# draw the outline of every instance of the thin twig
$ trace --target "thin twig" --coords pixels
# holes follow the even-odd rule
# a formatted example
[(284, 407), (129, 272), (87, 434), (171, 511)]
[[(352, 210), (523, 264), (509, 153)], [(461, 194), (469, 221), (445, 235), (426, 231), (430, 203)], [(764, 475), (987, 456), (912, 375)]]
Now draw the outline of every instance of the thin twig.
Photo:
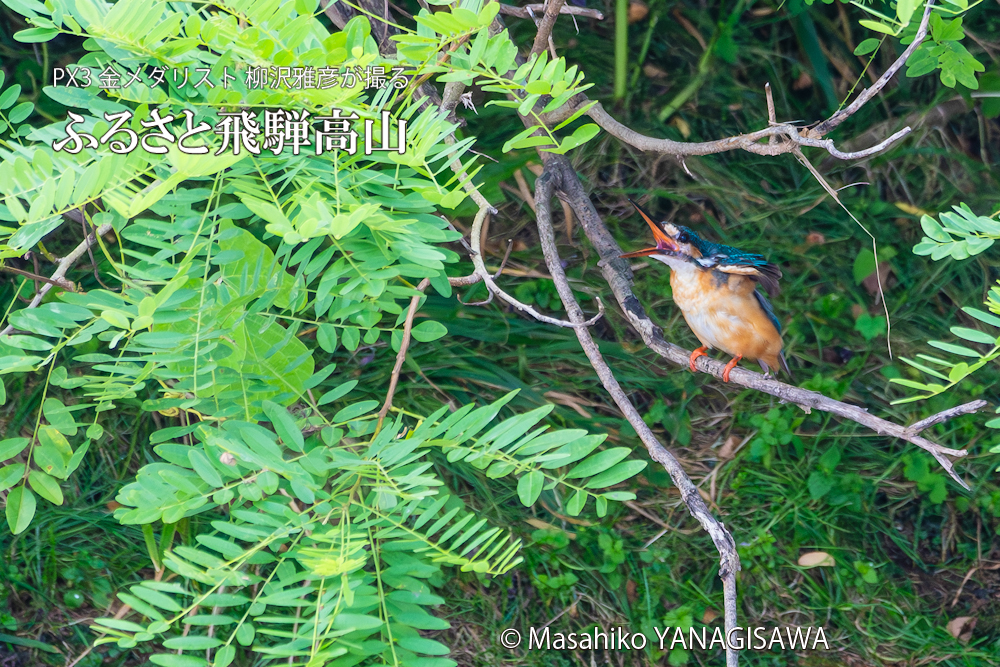
[[(840, 152), (831, 141), (822, 138), (859, 110), (864, 104), (881, 91), (925, 39), (933, 4), (933, 0), (927, 4), (913, 41), (901, 55), (871, 87), (867, 88), (851, 103), (811, 129), (800, 129), (789, 123), (776, 123), (767, 128), (754, 132), (706, 142), (682, 142), (645, 136), (618, 122), (597, 102), (586, 112), (600, 127), (620, 140), (644, 151), (657, 152), (678, 156), (709, 155), (740, 149), (757, 154), (772, 156), (791, 152), (799, 146), (811, 146), (825, 149), (833, 156), (843, 160), (861, 159), (879, 153), (910, 132), (910, 128), (906, 127), (871, 148), (853, 152)], [(585, 94), (575, 96), (561, 108), (547, 115), (546, 122), (551, 125), (560, 122), (591, 101)], [(789, 142), (772, 142), (771, 137), (786, 136)], [(769, 139), (767, 144), (756, 143), (765, 138)]]
[(565, 0), (547, 0), (544, 6), (545, 7), (544, 14), (537, 26), (537, 31), (531, 51), (531, 55), (539, 55), (549, 47), (551, 34), (559, 14), (565, 4)]
[(805, 156), (799, 148), (795, 147), (793, 153), (800, 163), (804, 165), (832, 198), (870, 238), (872, 243), (872, 250), (876, 268), (875, 273), (879, 297), (882, 303), (886, 319), (886, 342), (889, 356), (892, 360), (891, 333), (891, 319), (884, 293), (881, 271), (879, 269), (880, 263), (878, 257), (877, 239), (843, 203), (840, 199), (837, 191), (827, 182), (825, 178)]
[[(413, 320), (415, 316), (422, 294), (412, 296), (405, 320), (401, 343), (391, 375), (390, 382), (385, 401), (378, 415), (376, 433), (380, 430), (383, 422), (391, 407), (399, 376), (410, 343)], [(429, 278), (424, 278), (418, 285), (416, 289), (422, 293), (430, 283)]]
[[(665, 359), (684, 367), (689, 364), (690, 352), (665, 340), (661, 329), (651, 321), (631, 289), (631, 271), (627, 260), (620, 257), (622, 251), (604, 224), (568, 162), (563, 156), (546, 155), (547, 169), (558, 169), (562, 172), (561, 187), (590, 241), (598, 251), (601, 259), (599, 264), (624, 314), (648, 347)], [(970, 488), (956, 473), (952, 463), (947, 457), (964, 457), (969, 452), (943, 447), (911, 432), (908, 428), (870, 414), (863, 408), (829, 398), (820, 393), (803, 389), (772, 379), (766, 379), (760, 374), (737, 366), (729, 373), (730, 385), (747, 387), (801, 406), (805, 409), (816, 409), (834, 414), (864, 426), (879, 434), (903, 439), (929, 452), (957, 483), (966, 489)], [(721, 362), (704, 356), (697, 359), (696, 366), (698, 370), (720, 378), (726, 365)]]
[[(768, 120), (770, 125), (777, 125), (775, 106), (770, 84), (769, 82), (765, 84), (765, 92), (768, 115)], [(768, 140), (768, 143), (773, 145), (778, 140), (773, 134)]]
[(828, 119), (811, 129), (807, 134), (811, 137), (820, 138), (834, 129), (855, 113), (874, 96), (879, 93), (916, 50), (927, 36), (930, 17), (934, 6), (933, 0), (928, 0), (922, 18), (912, 42), (897, 59), (872, 86), (863, 90), (855, 100), (848, 106), (836, 112)]
[(487, 207), (481, 207), (474, 221), (470, 235), (470, 242), (472, 246), (471, 258), (477, 273), (479, 274), (491, 293), (496, 295), (515, 308), (542, 322), (562, 327), (570, 328), (589, 327), (598, 321), (604, 314), (604, 306), (602, 301), (598, 298), (599, 313), (584, 322), (572, 322), (550, 317), (542, 314), (530, 306), (519, 301), (501, 289), (487, 270), (483, 261), (480, 246), (480, 237), (484, 220), (489, 211)]
[[(737, 624), (736, 574), (741, 568), (734, 540), (726, 528), (708, 509), (697, 488), (679, 462), (656, 438), (622, 389), (586, 327), (577, 327), (575, 332), (590, 362), (605, 388), (611, 395), (630, 425), (634, 428), (653, 459), (662, 465), (680, 491), (681, 497), (691, 514), (711, 537), (720, 555), (720, 577), (723, 583), (725, 614), (725, 624), (727, 635)], [(558, 255), (551, 219), (551, 200), (553, 192), (553, 173), (546, 170), (536, 182), (536, 205), (539, 235), (546, 262), (560, 297), (571, 320), (577, 323), (582, 322), (584, 316), (570, 286)], [(727, 645), (727, 667), (735, 667), (738, 663), (738, 652)]]
[(915, 423), (906, 428), (907, 432), (913, 435), (917, 434), (929, 427), (948, 420), (960, 415), (973, 413), (986, 406), (988, 401), (982, 400), (977, 400), (945, 410)]
[(38, 275), (34, 273), (8, 266), (0, 266), (0, 271), (4, 271), (25, 277), (37, 282), (47, 283), (53, 286), (60, 287), (70, 291), (74, 291), (75, 285), (67, 279), (57, 280)]
[[(498, 269), (493, 275), (494, 280), (500, 277), (504, 270), (512, 249), (513, 244), (512, 240), (509, 240), (506, 252), (502, 261)], [(464, 306), (482, 306), (489, 305), (492, 301), (494, 296), (492, 291), (487, 290), (489, 295), (486, 300), (475, 302), (463, 302), (460, 298), (456, 299)], [(477, 283), (481, 281), (481, 277), (477, 272), (467, 278), (475, 278), (475, 281), (468, 283), (469, 285)]]
[[(778, 123), (754, 132), (706, 142), (682, 142), (643, 135), (622, 124), (607, 113), (600, 103), (596, 103), (587, 112), (591, 119), (611, 135), (641, 150), (680, 156), (702, 156), (737, 150), (743, 150), (759, 155), (774, 156), (793, 152), (800, 146), (822, 148), (834, 157), (843, 160), (858, 160), (877, 154), (911, 132), (907, 126), (874, 146), (856, 152), (845, 152), (838, 150), (832, 140), (816, 138), (800, 132), (800, 128), (790, 123)], [(759, 143), (761, 139), (778, 136), (785, 137), (789, 141), (770, 144)]]
[[(543, 12), (545, 5), (540, 3), (538, 4), (531, 4), (521, 7), (504, 4), (500, 4), (500, 14), (526, 19), (533, 18), (532, 13), (538, 13)], [(578, 7), (564, 4), (560, 9), (559, 14), (578, 16), (603, 20), (605, 16), (599, 10), (582, 7)]]
[[(59, 266), (46, 284), (42, 285), (26, 308), (34, 308), (40, 305), (45, 295), (51, 290), (54, 285), (59, 285), (66, 287), (62, 283), (67, 272), (76, 261), (87, 252), (91, 245), (95, 243), (98, 236), (102, 236), (110, 231), (113, 227), (109, 222), (100, 226), (95, 233), (90, 234), (69, 254), (59, 261)], [(15, 330), (11, 324), (0, 331), (0, 335), (5, 335)]]

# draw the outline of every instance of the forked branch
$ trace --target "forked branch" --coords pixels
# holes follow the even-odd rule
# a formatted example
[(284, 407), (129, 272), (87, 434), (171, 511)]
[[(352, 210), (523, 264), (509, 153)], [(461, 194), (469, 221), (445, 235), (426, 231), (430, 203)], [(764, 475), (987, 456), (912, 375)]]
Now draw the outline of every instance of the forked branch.
[[(728, 530), (708, 509), (697, 488), (679, 462), (657, 439), (622, 389), (587, 328), (576, 327), (575, 332), (590, 362), (602, 383), (649, 452), (650, 457), (664, 467), (679, 490), (683, 501), (691, 514), (711, 537), (720, 556), (720, 577), (723, 583), (726, 637), (737, 624), (737, 607), (736, 574), (740, 569), (740, 563), (734, 540)], [(584, 316), (570, 286), (558, 254), (552, 225), (551, 202), (556, 177), (571, 174), (575, 180), (575, 173), (562, 170), (551, 171), (547, 168), (536, 182), (535, 202), (540, 240), (547, 265), (559, 295), (571, 321), (581, 324)], [(738, 663), (738, 651), (727, 645), (727, 667), (735, 667)]]
[(588, 320), (580, 322), (566, 321), (544, 315), (530, 306), (519, 301), (499, 287), (487, 269), (482, 257), (480, 240), (484, 220), (490, 209), (483, 205), (479, 211), (474, 221), (470, 235), (471, 257), (476, 273), (486, 285), (488, 290), (516, 309), (529, 315), (539, 321), (557, 326), (570, 328), (589, 327), (596, 323), (604, 314), (604, 304), (598, 297), (598, 313)]
[[(89, 249), (96, 242), (98, 237), (108, 233), (112, 230), (112, 224), (106, 223), (97, 228), (96, 232), (89, 233), (79, 245), (71, 252), (59, 261), (59, 266), (48, 280), (42, 285), (26, 308), (36, 308), (53, 286), (60, 286), (66, 288), (66, 281), (65, 276), (67, 272)], [(0, 331), (0, 335), (6, 335), (15, 330), (11, 324)]]
[[(599, 265), (624, 314), (648, 347), (665, 359), (683, 367), (689, 364), (690, 352), (664, 339), (661, 329), (651, 321), (631, 289), (632, 273), (627, 260), (621, 258), (622, 251), (602, 221), (568, 161), (562, 156), (546, 154), (546, 170), (554, 173), (558, 170), (562, 193), (573, 209), (588, 238), (597, 250), (601, 258)], [(742, 386), (766, 393), (809, 410), (816, 409), (836, 415), (864, 426), (879, 434), (900, 438), (929, 452), (957, 483), (966, 489), (970, 488), (957, 474), (949, 457), (959, 458), (967, 455), (967, 451), (943, 447), (918, 435), (919, 428), (903, 426), (875, 416), (860, 407), (832, 399), (816, 392), (789, 385), (737, 366), (729, 375), (730, 384)], [(725, 365), (721, 362), (704, 356), (697, 359), (696, 366), (698, 370), (721, 378)], [(935, 423), (979, 409), (983, 404), (972, 403), (937, 417)]]
[[(761, 155), (776, 155), (794, 152), (804, 146), (822, 148), (838, 159), (851, 160), (866, 158), (881, 152), (912, 131), (910, 127), (905, 127), (878, 144), (862, 151), (844, 152), (837, 149), (832, 140), (822, 138), (853, 115), (873, 97), (881, 91), (926, 38), (933, 4), (932, 0), (926, 6), (919, 26), (911, 44), (874, 84), (863, 91), (852, 103), (810, 129), (787, 123), (776, 123), (773, 119), (773, 104), (768, 93), (770, 123), (768, 127), (758, 131), (706, 142), (681, 142), (642, 135), (615, 120), (598, 102), (586, 112), (596, 124), (616, 138), (641, 150), (668, 154), (680, 157), (716, 154), (738, 149)], [(561, 110), (550, 116), (549, 121), (560, 121), (562, 116), (568, 117), (575, 110), (591, 101), (582, 94), (577, 96)], [(758, 143), (766, 137), (767, 143)], [(775, 141), (776, 137), (784, 140)]]

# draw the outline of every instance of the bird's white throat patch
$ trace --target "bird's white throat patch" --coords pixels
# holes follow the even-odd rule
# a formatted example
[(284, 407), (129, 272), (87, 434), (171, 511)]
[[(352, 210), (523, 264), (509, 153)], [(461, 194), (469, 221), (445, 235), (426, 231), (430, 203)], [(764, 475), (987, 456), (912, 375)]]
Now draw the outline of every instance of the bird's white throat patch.
[(681, 274), (677, 277), (689, 280), (693, 280), (697, 271), (696, 267), (686, 258), (668, 255), (652, 255), (653, 258), (666, 264), (670, 267), (672, 271)]

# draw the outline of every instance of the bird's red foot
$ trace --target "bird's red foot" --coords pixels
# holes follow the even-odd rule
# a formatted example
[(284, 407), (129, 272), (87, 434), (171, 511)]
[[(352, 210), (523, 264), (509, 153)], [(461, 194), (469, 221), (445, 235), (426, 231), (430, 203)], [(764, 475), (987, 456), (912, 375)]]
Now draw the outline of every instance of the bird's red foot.
[(696, 372), (695, 362), (698, 357), (703, 356), (707, 356), (707, 346), (701, 346), (692, 352), (689, 359), (689, 364), (691, 372)]
[(729, 382), (729, 376), (730, 372), (737, 364), (743, 357), (743, 355), (738, 355), (729, 361), (730, 362), (725, 366), (722, 378), (724, 382)]

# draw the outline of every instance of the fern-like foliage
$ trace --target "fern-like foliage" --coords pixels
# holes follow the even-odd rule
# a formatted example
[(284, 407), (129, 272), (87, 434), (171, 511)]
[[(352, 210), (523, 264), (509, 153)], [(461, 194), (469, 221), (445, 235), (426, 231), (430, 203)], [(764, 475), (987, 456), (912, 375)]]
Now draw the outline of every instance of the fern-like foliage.
[[(957, 337), (976, 346), (943, 341), (929, 341), (928, 345), (953, 356), (949, 359), (927, 354), (917, 354), (917, 360), (902, 357), (903, 361), (933, 380), (926, 382), (903, 378), (890, 379), (893, 383), (921, 392), (892, 402), (898, 404), (930, 398), (950, 390), (982, 368), (1000, 357), (1000, 282), (990, 290), (986, 305), (989, 312), (974, 307), (963, 307), (962, 311), (990, 329), (984, 330), (954, 325), (950, 330)], [(927, 214), (921, 217), (921, 225), (926, 236), (912, 249), (916, 255), (929, 255), (935, 262), (947, 258), (962, 260), (986, 251), (1000, 236), (1000, 223), (994, 217), (976, 215), (964, 203), (940, 215), (940, 223)], [(989, 427), (1000, 428), (1000, 417), (986, 422)]]
[[(45, 243), (78, 234), (69, 214), (80, 212), (85, 230), (110, 229), (92, 248), (103, 270), (102, 287), (84, 292), (64, 283), (33, 308), (13, 300), (0, 323), (0, 375), (36, 374), (44, 379), (42, 403), (32, 430), (0, 441), (0, 491), (6, 491), (6, 521), (14, 534), (27, 530), (42, 500), (62, 504), (64, 484), (89, 453), (109, 440), (101, 424), (110, 410), (146, 410), (169, 422), (150, 436), (155, 455), (118, 494), (117, 521), (141, 526), (157, 576), (117, 593), (127, 613), (93, 622), (96, 641), (147, 654), (153, 664), (175, 667), (244, 664), (447, 666), (448, 647), (420, 633), (449, 627), (434, 610), (445, 602), (438, 592), (455, 568), (484, 576), (502, 575), (520, 562), (521, 540), (448, 490), (434, 465), (465, 466), (491, 480), (509, 479), (524, 506), (549, 493), (572, 516), (593, 500), (598, 514), (634, 494), (609, 489), (643, 469), (625, 447), (603, 448), (604, 436), (542, 425), (552, 405), (499, 419), (513, 393), (490, 403), (420, 416), (397, 411), (378, 428), (377, 401), (358, 398), (357, 381), (328, 358), (365, 346), (399, 349), (408, 300), (426, 298), (412, 286), (425, 277), (440, 295), (451, 296), (446, 269), (458, 256), (442, 244), (459, 238), (439, 214), (463, 203), (478, 172), (472, 137), (454, 137), (458, 126), (409, 87), (253, 88), (243, 75), (224, 83), (222, 74), (251, 67), (401, 68), (410, 79), (475, 82), (539, 123), (511, 138), (507, 148), (538, 146), (564, 153), (594, 136), (597, 126), (583, 125), (565, 137), (546, 127), (541, 140), (528, 136), (542, 125), (539, 114), (556, 110), (587, 87), (579, 70), (544, 54), (514, 71), (516, 50), (506, 33), (489, 35), (498, 4), (464, 0), (446, 11), (418, 13), (416, 30), (397, 35), (397, 56), (380, 55), (367, 19), (359, 16), (333, 34), (319, 21), (316, 1), (229, 0), (211, 5), (140, 0), (3, 0), (32, 24), (16, 38), (39, 43), (64, 33), (85, 38), (88, 53), (76, 67), (208, 71), (209, 86), (170, 76), (155, 84), (143, 78), (119, 88), (47, 87), (43, 93), (70, 109), (70, 119), (36, 127), (28, 124), (33, 108), (18, 86), (0, 87), (0, 262), (11, 262), (31, 251), (54, 261)], [(110, 137), (114, 114), (173, 116), (178, 135), (187, 112), (214, 127), (223, 109), (294, 109), (320, 117), (335, 107), (380, 131), (407, 124), (403, 153), (225, 152), (217, 135), (187, 140), (208, 152), (191, 156), (170, 142), (161, 155), (139, 150), (118, 154), (113, 140), (75, 153), (55, 148), (68, 131)], [(447, 334), (442, 324), (424, 319), (413, 328), (414, 346)], [(27, 296), (33, 281), (17, 277), (15, 292)], [(153, 132), (135, 121), (129, 126), (145, 141)]]

